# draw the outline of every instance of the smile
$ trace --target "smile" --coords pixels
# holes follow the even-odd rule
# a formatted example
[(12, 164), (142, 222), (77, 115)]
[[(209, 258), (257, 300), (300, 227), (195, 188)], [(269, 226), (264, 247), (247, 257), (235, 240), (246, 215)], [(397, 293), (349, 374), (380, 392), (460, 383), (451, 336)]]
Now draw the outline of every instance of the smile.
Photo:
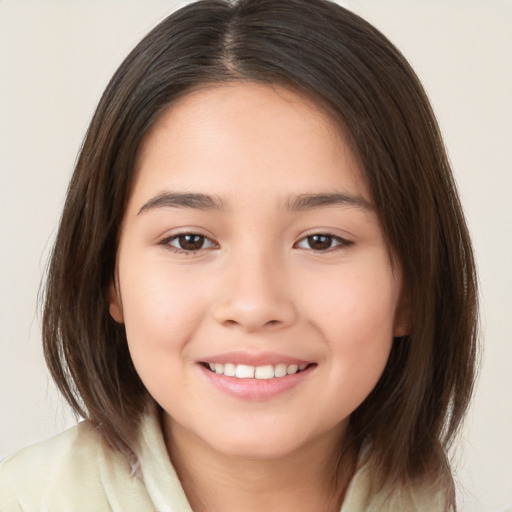
[(225, 363), (209, 363), (207, 362), (203, 365), (212, 372), (217, 374), (240, 379), (252, 379), (267, 380), (277, 378), (281, 378), (299, 373), (309, 367), (308, 363), (296, 364), (283, 364), (256, 366), (252, 366), (243, 364)]

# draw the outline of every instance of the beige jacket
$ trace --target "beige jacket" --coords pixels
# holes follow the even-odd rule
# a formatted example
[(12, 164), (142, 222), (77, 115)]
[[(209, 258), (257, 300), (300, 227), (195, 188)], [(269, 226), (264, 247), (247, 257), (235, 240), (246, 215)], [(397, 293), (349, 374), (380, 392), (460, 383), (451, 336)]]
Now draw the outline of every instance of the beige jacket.
[[(87, 422), (83, 422), (51, 439), (24, 449), (0, 463), (0, 512), (192, 512), (174, 469), (169, 461), (158, 421), (155, 416), (149, 415), (144, 418), (141, 429), (140, 458), (142, 478), (131, 476), (131, 469), (125, 458), (109, 449)], [(374, 495), (371, 491), (370, 480), (366, 466), (362, 466), (357, 471), (349, 487), (341, 512), (444, 512), (441, 494), (418, 488), (386, 495)]]

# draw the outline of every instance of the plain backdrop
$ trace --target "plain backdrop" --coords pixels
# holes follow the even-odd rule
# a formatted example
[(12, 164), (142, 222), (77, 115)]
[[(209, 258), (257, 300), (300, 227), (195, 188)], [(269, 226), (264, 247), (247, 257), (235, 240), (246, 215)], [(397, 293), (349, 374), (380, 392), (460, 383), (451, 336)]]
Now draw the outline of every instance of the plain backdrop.
[[(56, 433), (75, 422), (57, 394), (45, 368), (40, 345), (40, 324), (37, 312), (37, 293), (57, 226), (65, 192), (79, 146), (102, 91), (121, 60), (150, 28), (184, 2), (157, 0), (0, 0), (0, 445), (0, 457)], [(512, 338), (509, 322), (512, 317), (512, 26), (512, 2), (508, 0), (348, 0), (342, 3), (380, 28), (405, 54), (423, 81), (439, 119), (467, 215), (476, 250), (481, 282), (483, 363), (473, 405), (454, 454), (462, 512), (499, 512), (512, 509)]]

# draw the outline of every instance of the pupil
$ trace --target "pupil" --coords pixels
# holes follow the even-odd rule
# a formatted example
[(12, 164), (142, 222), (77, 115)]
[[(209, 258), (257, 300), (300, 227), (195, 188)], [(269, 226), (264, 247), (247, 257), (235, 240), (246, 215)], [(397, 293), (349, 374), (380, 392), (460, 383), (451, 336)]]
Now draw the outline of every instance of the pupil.
[(331, 248), (332, 238), (327, 235), (313, 235), (308, 238), (308, 243), (312, 249), (321, 250), (325, 250)]
[(182, 249), (187, 250), (193, 251), (194, 250), (198, 250), (202, 248), (204, 241), (204, 236), (191, 234), (192, 235), (181, 235), (179, 238), (179, 244)]

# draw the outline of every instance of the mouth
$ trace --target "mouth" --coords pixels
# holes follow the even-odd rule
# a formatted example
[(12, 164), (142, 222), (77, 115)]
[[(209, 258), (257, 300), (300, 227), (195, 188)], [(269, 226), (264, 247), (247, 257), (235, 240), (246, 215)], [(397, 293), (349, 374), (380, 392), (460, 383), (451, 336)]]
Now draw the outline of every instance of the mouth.
[(290, 396), (294, 389), (299, 388), (311, 379), (318, 364), (287, 356), (271, 353), (249, 354), (241, 352), (212, 356), (208, 357), (197, 365), (208, 382), (222, 392), (237, 399), (260, 402), (270, 400), (282, 396)]
[(258, 366), (254, 366), (242, 364), (228, 363), (201, 362), (201, 364), (209, 371), (218, 375), (223, 375), (227, 377), (232, 377), (238, 379), (252, 379), (263, 380), (280, 379), (291, 375), (295, 375), (302, 372), (316, 364), (310, 363), (291, 364), (281, 363), (273, 365), (271, 364)]

